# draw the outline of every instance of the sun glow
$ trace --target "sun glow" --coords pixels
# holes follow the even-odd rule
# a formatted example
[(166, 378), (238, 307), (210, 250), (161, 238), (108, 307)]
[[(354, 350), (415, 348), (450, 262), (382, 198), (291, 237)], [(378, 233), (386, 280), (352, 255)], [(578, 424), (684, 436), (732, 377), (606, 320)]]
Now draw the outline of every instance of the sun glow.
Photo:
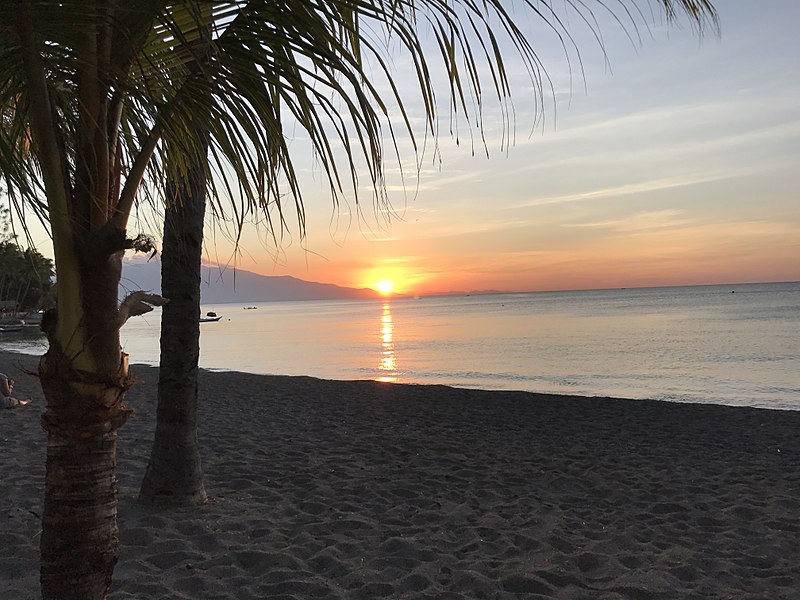
[(419, 277), (411, 269), (388, 260), (382, 260), (370, 268), (363, 269), (355, 280), (353, 287), (370, 288), (386, 298), (405, 295), (417, 286)]
[(394, 287), (394, 283), (389, 280), (383, 280), (374, 284), (374, 288), (382, 294), (387, 295), (393, 292)]

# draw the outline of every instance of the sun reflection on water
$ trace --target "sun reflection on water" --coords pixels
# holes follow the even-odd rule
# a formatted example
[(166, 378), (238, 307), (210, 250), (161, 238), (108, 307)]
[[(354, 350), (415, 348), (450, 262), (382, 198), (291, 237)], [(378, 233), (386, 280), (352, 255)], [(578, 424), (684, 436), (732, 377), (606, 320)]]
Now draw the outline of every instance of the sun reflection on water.
[(375, 379), (382, 382), (398, 382), (397, 369), (397, 364), (394, 346), (394, 327), (391, 310), (391, 304), (384, 301), (380, 324), (381, 354), (378, 369), (381, 375)]

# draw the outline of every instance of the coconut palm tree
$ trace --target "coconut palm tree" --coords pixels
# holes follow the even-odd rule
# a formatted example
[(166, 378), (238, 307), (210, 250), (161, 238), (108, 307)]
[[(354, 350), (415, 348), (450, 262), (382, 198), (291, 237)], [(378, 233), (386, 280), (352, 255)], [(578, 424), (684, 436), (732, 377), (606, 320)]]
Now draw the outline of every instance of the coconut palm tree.
[(168, 181), (166, 192), (168, 200), (164, 217), (161, 282), (162, 294), (169, 302), (162, 307), (156, 429), (152, 449), (139, 494), (141, 503), (156, 505), (186, 505), (206, 502), (206, 495), (197, 434), (197, 421), (201, 263), (206, 195), (206, 179), (205, 164), (190, 167), (183, 181)]
[[(194, 122), (194, 132), (203, 149), (203, 155), (197, 163), (188, 164), (182, 179), (171, 178), (167, 181), (164, 215), (161, 279), (162, 295), (169, 301), (162, 308), (156, 430), (149, 460), (141, 486), (139, 500), (145, 504), (171, 506), (203, 503), (207, 499), (197, 433), (201, 264), (206, 203), (208, 135), (207, 125), (208, 114), (204, 113)], [(207, 26), (206, 34), (196, 41), (194, 51), (205, 60), (209, 58), (211, 31)], [(203, 20), (211, 22), (212, 12), (206, 7)], [(190, 63), (189, 71), (197, 67), (196, 63)]]
[[(190, 166), (204, 162), (204, 146), (193, 133), (197, 114), (207, 115), (211, 207), (240, 221), (260, 209), (278, 230), (292, 208), (303, 228), (303, 199), (286, 132), (303, 130), (327, 179), (334, 203), (366, 177), (378, 206), (384, 206), (384, 133), (393, 138), (392, 110), (414, 139), (411, 116), (403, 108), (406, 91), (392, 85), (391, 55), (401, 50), (408, 57), (428, 130), (436, 131), (438, 102), (429, 69), (434, 61), (443, 65), (449, 112), (478, 124), (486, 83), (501, 102), (509, 102), (509, 80), (503, 59), (510, 54), (523, 58), (535, 84), (542, 70), (530, 42), (516, 25), (519, 9), (544, 20), (569, 44), (569, 33), (547, 2), (498, 0), (233, 0), (227, 1), (11, 0), (0, 4), (0, 171), (19, 214), (37, 215), (50, 226), (58, 278), (57, 306), (42, 322), (50, 344), (38, 367), (47, 405), (41, 419), (48, 438), (41, 548), (41, 579), (43, 599), (104, 599), (118, 558), (116, 467), (117, 431), (132, 412), (123, 399), (133, 380), (118, 335), (127, 318), (145, 312), (162, 299), (139, 291), (117, 302), (122, 256), (126, 249), (150, 250), (147, 238), (127, 235), (128, 222), (135, 205), (152, 200), (168, 179), (185, 182)], [(682, 9), (698, 24), (715, 16), (708, 0), (656, 0), (669, 16)], [(620, 0), (622, 18), (638, 19), (633, 0)], [(567, 0), (567, 4), (592, 23), (583, 1)], [(196, 48), (210, 26), (209, 52)], [(373, 77), (382, 73), (387, 87), (376, 86)]]

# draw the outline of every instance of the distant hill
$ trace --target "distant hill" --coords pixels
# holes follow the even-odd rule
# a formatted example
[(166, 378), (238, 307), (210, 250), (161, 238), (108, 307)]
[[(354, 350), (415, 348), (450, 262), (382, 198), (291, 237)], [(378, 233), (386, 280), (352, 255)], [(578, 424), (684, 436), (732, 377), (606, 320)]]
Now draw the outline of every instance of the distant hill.
[[(381, 294), (369, 288), (356, 289), (329, 284), (306, 281), (289, 276), (265, 276), (247, 271), (204, 266), (202, 269), (201, 302), (205, 304), (309, 300), (352, 299), (379, 298)], [(136, 257), (124, 260), (121, 287), (121, 296), (126, 292), (140, 289), (157, 293), (161, 291), (160, 277), (161, 265), (159, 256), (149, 261), (143, 258)]]

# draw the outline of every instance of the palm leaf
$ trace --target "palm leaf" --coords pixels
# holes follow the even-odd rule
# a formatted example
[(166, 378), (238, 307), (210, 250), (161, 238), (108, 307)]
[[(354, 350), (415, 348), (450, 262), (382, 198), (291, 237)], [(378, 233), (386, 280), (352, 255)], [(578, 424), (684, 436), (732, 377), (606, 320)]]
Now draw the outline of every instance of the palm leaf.
[[(388, 105), (396, 107), (404, 130), (416, 152), (420, 133), (438, 135), (439, 101), (431, 73), (437, 63), (445, 74), (451, 132), (458, 136), (461, 123), (483, 141), (482, 117), (486, 91), (501, 105), (509, 133), (513, 128), (512, 91), (505, 60), (510, 53), (523, 59), (540, 104), (549, 80), (533, 45), (516, 24), (520, 11), (544, 21), (560, 40), (566, 55), (580, 52), (558, 13), (547, 2), (488, 0), (232, 0), (228, 2), (179, 1), (169, 5), (152, 0), (138, 3), (28, 0), (37, 49), (45, 74), (51, 114), (55, 120), (69, 184), (87, 168), (88, 140), (80, 138), (90, 115), (80, 99), (88, 79), (104, 87), (109, 169), (117, 169), (117, 185), (112, 172), (107, 210), (124, 226), (143, 179), (155, 190), (171, 175), (180, 175), (201, 153), (191, 134), (198, 115), (208, 115), (211, 152), (209, 170), (222, 179), (212, 187), (214, 214), (241, 222), (249, 215), (276, 209), (279, 228), (284, 226), (287, 201), (304, 227), (303, 194), (287, 134), (298, 127), (308, 138), (335, 203), (351, 192), (358, 202), (360, 178), (367, 177), (377, 208), (386, 208), (384, 139), (389, 139), (399, 153)], [(26, 203), (45, 217), (40, 153), (30, 152), (31, 106), (27, 99), (30, 88), (23, 74), (21, 43), (13, 26), (0, 29), (0, 105), (2, 109), (0, 168), (17, 204)], [(409, 91), (396, 88), (389, 48), (394, 44), (409, 58), (426, 125), (424, 132), (414, 131), (406, 107)], [(683, 11), (697, 27), (716, 25), (716, 12), (707, 0), (658, 0), (670, 20)], [(638, 24), (648, 21), (635, 2), (620, 1), (613, 6), (597, 1), (595, 7), (609, 11), (638, 36)], [(602, 40), (592, 8), (580, 0), (566, 0), (567, 9), (578, 15)], [(16, 23), (16, 2), (0, 5), (0, 22)], [(105, 45), (90, 46), (86, 32), (94, 30)], [(388, 96), (372, 84), (376, 77), (389, 83)], [(72, 218), (84, 222), (88, 218), (73, 206)], [(424, 34), (433, 37), (434, 51), (424, 41)]]

